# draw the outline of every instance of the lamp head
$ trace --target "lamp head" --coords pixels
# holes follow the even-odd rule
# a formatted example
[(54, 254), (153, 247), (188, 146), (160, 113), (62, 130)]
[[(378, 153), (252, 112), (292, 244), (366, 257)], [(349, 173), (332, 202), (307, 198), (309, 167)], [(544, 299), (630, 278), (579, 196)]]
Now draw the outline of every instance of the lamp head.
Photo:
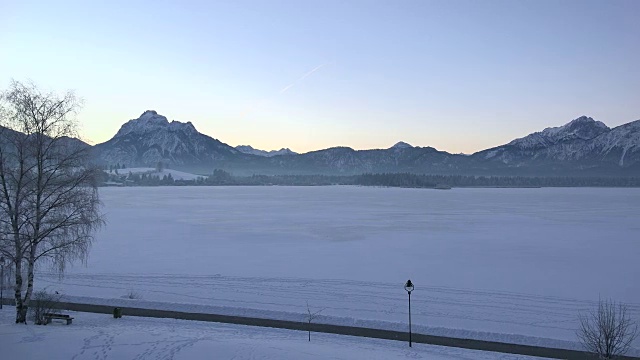
[(414, 286), (410, 279), (405, 283), (404, 288), (408, 293), (410, 293), (414, 290)]

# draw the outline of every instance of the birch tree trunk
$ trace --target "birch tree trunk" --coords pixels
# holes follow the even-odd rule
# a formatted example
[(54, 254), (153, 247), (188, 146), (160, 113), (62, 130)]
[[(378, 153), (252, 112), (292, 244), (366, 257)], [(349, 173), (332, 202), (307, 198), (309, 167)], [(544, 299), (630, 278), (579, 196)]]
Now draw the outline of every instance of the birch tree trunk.
[(22, 267), (20, 262), (15, 263), (16, 268), (15, 283), (14, 291), (16, 310), (16, 323), (26, 323), (26, 309), (24, 309), (22, 298), (22, 290), (21, 292), (23, 282), (22, 273)]

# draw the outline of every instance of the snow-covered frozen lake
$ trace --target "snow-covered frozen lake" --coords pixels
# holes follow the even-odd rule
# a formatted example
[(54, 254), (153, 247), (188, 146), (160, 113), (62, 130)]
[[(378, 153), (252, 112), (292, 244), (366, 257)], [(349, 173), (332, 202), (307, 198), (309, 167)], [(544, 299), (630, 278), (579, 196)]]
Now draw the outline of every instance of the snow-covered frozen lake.
[(312, 308), (324, 308), (325, 321), (404, 329), (407, 315), (407, 295), (402, 286), (409, 277), (417, 287), (412, 295), (412, 318), (417, 331), (511, 341), (536, 342), (535, 337), (575, 342), (578, 312), (588, 310), (602, 297), (629, 303), (631, 314), (640, 320), (640, 220), (640, 189), (579, 188), (434, 190), (335, 186), (331, 187), (194, 187), (104, 188), (100, 189), (108, 224), (98, 233), (87, 267), (75, 265), (63, 280), (45, 272), (39, 274), (35, 284), (73, 296), (120, 298), (133, 289), (146, 301), (194, 304), (225, 308), (231, 312), (264, 313), (267, 317), (279, 312), (290, 318), (305, 313), (307, 300)]

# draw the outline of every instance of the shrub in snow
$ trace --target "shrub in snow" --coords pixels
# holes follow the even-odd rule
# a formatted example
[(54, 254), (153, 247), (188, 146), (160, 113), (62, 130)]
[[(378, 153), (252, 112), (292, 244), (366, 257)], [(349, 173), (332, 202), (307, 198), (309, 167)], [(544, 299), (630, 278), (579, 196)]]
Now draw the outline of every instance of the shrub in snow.
[(613, 359), (625, 354), (629, 349), (632, 343), (638, 335), (638, 327), (630, 318), (627, 313), (627, 305), (609, 300), (600, 300), (597, 309), (586, 315), (579, 315), (580, 324), (580, 328), (576, 334), (584, 346), (588, 351), (597, 355), (601, 359), (605, 360)]
[(55, 307), (57, 303), (60, 299), (60, 295), (48, 293), (46, 290), (39, 290), (34, 293), (30, 302), (29, 310), (31, 314), (31, 318), (35, 325), (46, 325), (45, 314), (50, 313), (54, 313), (57, 311)]

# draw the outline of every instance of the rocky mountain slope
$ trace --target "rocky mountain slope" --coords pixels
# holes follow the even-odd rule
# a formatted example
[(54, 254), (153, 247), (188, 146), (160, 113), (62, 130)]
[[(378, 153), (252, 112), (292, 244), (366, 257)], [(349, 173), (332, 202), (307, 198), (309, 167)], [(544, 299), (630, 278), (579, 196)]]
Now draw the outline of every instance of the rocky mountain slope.
[(608, 127), (603, 123), (584, 116), (570, 122), (563, 126), (546, 129), (512, 141), (505, 145), (475, 153), (472, 157), (480, 162), (501, 164), (511, 169), (523, 168), (542, 169), (546, 168), (550, 170), (559, 169), (590, 172), (599, 172), (603, 175), (607, 175), (607, 170), (616, 173), (627, 172), (636, 172), (640, 167), (640, 121), (636, 121), (622, 125), (612, 129)]
[(217, 162), (226, 163), (242, 160), (245, 155), (232, 147), (206, 135), (199, 133), (190, 122), (184, 123), (176, 121), (169, 122), (166, 117), (160, 115), (155, 111), (150, 110), (143, 113), (139, 118), (131, 120), (124, 124), (113, 138), (106, 142), (94, 146), (93, 151), (95, 157), (99, 162), (107, 164), (126, 164), (130, 166), (154, 166), (159, 162), (177, 168), (197, 167), (201, 165)]

